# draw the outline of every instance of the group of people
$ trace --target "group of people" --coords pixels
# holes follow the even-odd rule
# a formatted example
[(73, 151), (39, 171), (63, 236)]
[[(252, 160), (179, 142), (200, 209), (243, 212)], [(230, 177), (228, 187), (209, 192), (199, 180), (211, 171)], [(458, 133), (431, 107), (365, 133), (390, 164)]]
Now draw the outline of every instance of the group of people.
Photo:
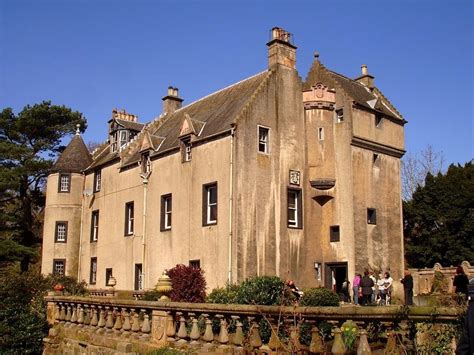
[[(374, 272), (366, 270), (363, 276), (357, 272), (352, 282), (352, 299), (354, 304), (365, 306), (372, 304), (388, 305), (390, 302), (393, 285), (393, 280), (388, 271), (383, 274), (379, 274), (378, 280), (374, 275)], [(349, 280), (347, 278), (342, 285), (343, 301), (349, 303), (351, 302), (350, 289), (351, 289)]]

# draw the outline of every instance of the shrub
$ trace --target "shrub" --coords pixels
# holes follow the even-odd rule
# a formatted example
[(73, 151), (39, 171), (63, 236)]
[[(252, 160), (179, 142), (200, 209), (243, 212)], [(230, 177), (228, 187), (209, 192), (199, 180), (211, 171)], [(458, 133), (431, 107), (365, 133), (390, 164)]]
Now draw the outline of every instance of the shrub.
[(339, 296), (334, 292), (326, 288), (319, 287), (321, 288), (312, 288), (304, 290), (304, 295), (300, 301), (300, 305), (305, 306), (339, 306)]
[(170, 296), (171, 300), (177, 302), (194, 302), (192, 303), (204, 302), (205, 298), (205, 292), (206, 282), (204, 277), (204, 273), (202, 269), (183, 265), (184, 264), (179, 264), (166, 272), (171, 279), (172, 289)]
[(159, 292), (155, 290), (147, 290), (149, 291), (145, 291), (142, 298), (143, 301), (158, 301), (160, 297), (161, 297)]
[(69, 276), (49, 274), (45, 279), (45, 281), (48, 285), (50, 289), (53, 289), (55, 285), (60, 284), (64, 286), (64, 292), (71, 295), (75, 295), (84, 296), (90, 294), (87, 288), (87, 284), (84, 280), (80, 282), (77, 281), (76, 278)]
[(206, 299), (206, 303), (225, 304), (233, 304), (237, 303), (237, 293), (239, 289), (239, 286), (234, 284), (235, 285), (228, 285), (225, 287), (220, 288), (220, 287), (213, 289)]
[(238, 287), (236, 298), (236, 302), (240, 304), (276, 305), (288, 304), (295, 298), (291, 296), (291, 292), (285, 287), (285, 283), (278, 276), (257, 276), (246, 280)]
[(446, 293), (448, 292), (449, 286), (449, 282), (442, 272), (438, 271), (435, 271), (432, 285), (431, 292)]

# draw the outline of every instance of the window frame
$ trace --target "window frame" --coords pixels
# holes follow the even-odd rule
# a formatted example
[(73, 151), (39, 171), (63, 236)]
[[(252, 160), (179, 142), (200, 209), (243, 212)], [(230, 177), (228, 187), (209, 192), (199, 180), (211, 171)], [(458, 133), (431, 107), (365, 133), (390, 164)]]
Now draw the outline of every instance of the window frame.
[[(69, 173), (60, 173), (58, 177), (58, 192), (61, 193), (70, 193), (71, 189), (71, 174)], [(62, 179), (63, 177), (67, 178), (67, 189), (63, 189)]]
[(376, 208), (367, 208), (367, 224), (376, 225), (377, 223), (377, 216), (376, 212), (377, 212)]
[(125, 216), (124, 231), (124, 235), (126, 236), (130, 236), (134, 234), (134, 201), (130, 201), (126, 203), (125, 204)]
[(99, 219), (100, 215), (99, 210), (93, 210), (91, 213), (91, 225), (90, 242), (96, 242), (98, 241), (99, 225)]
[(196, 269), (201, 269), (201, 265), (200, 261), (202, 260), (198, 259), (192, 259), (194, 260), (189, 260), (189, 267)]
[(382, 114), (377, 112), (376, 114), (375, 112), (375, 127), (377, 128), (381, 128), (382, 124), (384, 118)]
[[(68, 229), (68, 221), (56, 221), (55, 224), (55, 243), (67, 243)], [(65, 227), (64, 236), (64, 240), (59, 240), (58, 237), (59, 237), (58, 228), (60, 225), (64, 225)]]
[(93, 191), (95, 193), (100, 191), (101, 189), (101, 175), (102, 169), (99, 169), (94, 171)]
[[(55, 275), (60, 275), (65, 276), (66, 274), (66, 259), (53, 259), (53, 265), (52, 274)], [(56, 271), (55, 267), (57, 262), (61, 262), (63, 265), (63, 272), (62, 274), (57, 272)]]
[(336, 116), (336, 123), (342, 123), (344, 120), (344, 109), (342, 108), (338, 109), (335, 110)]
[(172, 194), (170, 193), (161, 196), (161, 203), (160, 224), (160, 231), (167, 231), (172, 229)]
[(182, 163), (190, 162), (192, 159), (192, 148), (191, 137), (192, 136), (188, 135), (181, 138), (181, 159)]
[[(303, 229), (303, 217), (302, 213), (303, 207), (302, 196), (303, 198), (302, 190), (301, 188), (287, 187), (287, 227), (293, 229)], [(290, 192), (295, 194), (295, 201), (294, 207), (290, 207)], [(295, 219), (290, 219), (290, 210), (295, 211), (294, 214)]]
[[(203, 185), (202, 211), (202, 222), (203, 226), (217, 225), (218, 221), (218, 185), (217, 181), (209, 183)], [(216, 192), (216, 201), (211, 203), (209, 200), (211, 196), (210, 190), (215, 188)], [(215, 219), (211, 219), (212, 212), (212, 208), (215, 208)]]
[[(258, 153), (267, 154), (269, 154), (270, 130), (270, 128), (261, 125), (257, 125), (257, 143)], [(261, 130), (266, 133), (265, 138), (266, 139), (261, 139), (261, 135), (260, 134)], [(261, 150), (261, 147), (263, 147), (263, 150)]]
[(109, 286), (109, 281), (112, 276), (113, 278), (113, 268), (106, 268), (105, 271), (105, 286)]
[(323, 141), (325, 140), (324, 133), (324, 127), (318, 127), (318, 139), (319, 141)]
[(331, 225), (330, 228), (330, 242), (340, 242), (340, 226), (338, 225)]
[[(89, 284), (92, 285), (96, 285), (97, 281), (98, 264), (97, 257), (91, 257), (90, 262), (90, 273)], [(93, 267), (93, 266), (95, 265), (95, 271)]]

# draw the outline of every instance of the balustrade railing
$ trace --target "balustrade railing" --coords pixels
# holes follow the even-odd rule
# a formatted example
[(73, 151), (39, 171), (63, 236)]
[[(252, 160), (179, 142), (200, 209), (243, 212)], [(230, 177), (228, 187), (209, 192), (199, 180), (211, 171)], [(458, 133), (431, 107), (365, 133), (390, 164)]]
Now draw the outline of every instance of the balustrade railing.
[[(111, 340), (107, 344), (127, 343), (132, 347), (145, 344), (150, 349), (165, 345), (187, 349), (202, 349), (209, 352), (230, 350), (240, 352), (266, 352), (277, 351), (281, 353), (335, 351), (339, 352), (343, 336), (340, 326), (349, 319), (358, 328), (360, 337), (355, 346), (366, 350), (376, 346), (390, 346), (390, 338), (398, 339), (398, 343), (408, 351), (414, 347), (409, 338), (409, 321), (414, 324), (428, 321), (440, 328), (454, 324), (458, 318), (458, 313), (455, 309), (419, 307), (409, 308), (398, 306), (376, 307), (303, 307), (196, 304), (168, 302), (156, 302), (115, 299), (48, 296), (48, 322), (64, 332), (64, 338), (83, 338), (92, 345), (104, 337)], [(373, 339), (373, 332), (383, 333), (384, 341), (378, 345), (367, 341)]]

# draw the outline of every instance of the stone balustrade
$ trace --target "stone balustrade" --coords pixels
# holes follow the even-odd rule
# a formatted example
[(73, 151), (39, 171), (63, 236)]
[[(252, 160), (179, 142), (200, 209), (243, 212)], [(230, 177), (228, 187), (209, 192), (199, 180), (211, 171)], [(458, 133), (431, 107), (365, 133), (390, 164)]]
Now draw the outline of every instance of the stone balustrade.
[[(98, 352), (106, 354), (146, 353), (165, 345), (182, 349), (191, 349), (197, 353), (205, 352), (210, 353), (311, 353), (327, 351), (339, 352), (343, 346), (339, 326), (349, 319), (358, 327), (360, 336), (355, 349), (379, 349), (395, 345), (396, 341), (407, 349), (414, 348), (408, 337), (408, 321), (421, 323), (429, 321), (440, 327), (455, 323), (459, 315), (455, 309), (441, 308), (388, 306), (384, 307), (302, 307), (199, 304), (168, 302), (155, 302), (134, 300), (56, 296), (47, 296), (46, 300), (48, 305), (48, 321), (52, 327), (45, 341), (45, 354), (59, 354), (70, 351), (89, 353)], [(371, 343), (374, 327), (383, 334), (384, 340), (378, 343)], [(334, 340), (325, 341), (323, 328), (332, 333)]]

